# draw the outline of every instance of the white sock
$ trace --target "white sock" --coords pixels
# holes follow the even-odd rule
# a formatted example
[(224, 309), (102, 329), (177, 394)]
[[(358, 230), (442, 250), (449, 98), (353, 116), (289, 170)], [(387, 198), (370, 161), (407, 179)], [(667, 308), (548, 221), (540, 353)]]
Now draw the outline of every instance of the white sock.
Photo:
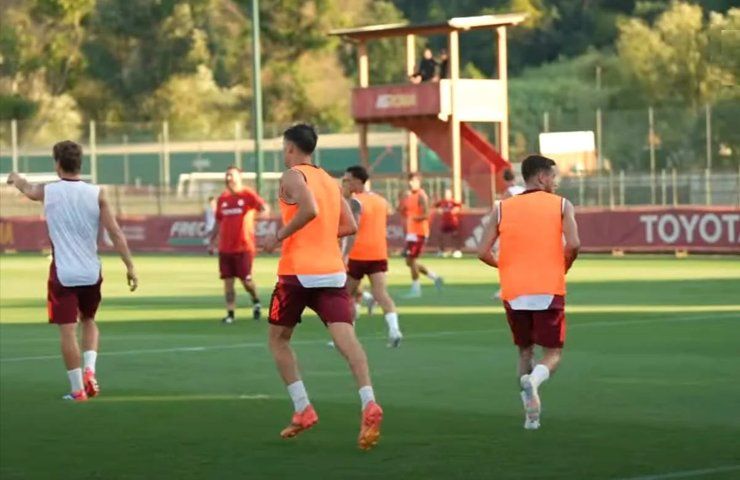
[(388, 326), (389, 334), (393, 336), (393, 335), (400, 334), (400, 329), (399, 325), (398, 316), (396, 312), (390, 312), (385, 314), (385, 320)]
[(542, 364), (537, 364), (530, 375), (530, 379), (536, 388), (538, 387), (549, 378), (550, 374), (549, 368)]
[(96, 370), (96, 366), (97, 352), (93, 350), (90, 350), (83, 352), (84, 366), (85, 369), (90, 369), (94, 374)]
[(365, 409), (369, 402), (375, 401), (374, 391), (372, 386), (365, 386), (359, 389), (359, 394), (361, 399), (362, 405), (362, 409)]
[(428, 271), (426, 275), (430, 280), (434, 281), (439, 278), (437, 274), (435, 272), (429, 271)]
[(295, 411), (300, 412), (304, 410), (310, 404), (306, 389), (302, 381), (299, 380), (287, 386), (287, 390), (293, 402)]
[(67, 372), (71, 387), (71, 392), (75, 392), (79, 391), (83, 389), (83, 385), (82, 370), (80, 367), (75, 369), (69, 370)]
[(411, 291), (414, 292), (420, 292), (421, 290), (421, 284), (420, 280), (413, 280), (411, 284)]

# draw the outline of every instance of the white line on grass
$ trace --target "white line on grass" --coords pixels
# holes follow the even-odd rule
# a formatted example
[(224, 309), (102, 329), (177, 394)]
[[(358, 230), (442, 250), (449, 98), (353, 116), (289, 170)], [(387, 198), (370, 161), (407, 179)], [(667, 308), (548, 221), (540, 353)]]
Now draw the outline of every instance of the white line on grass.
[[(638, 324), (678, 322), (702, 320), (716, 320), (731, 319), (735, 316), (740, 317), (740, 312), (724, 312), (711, 315), (677, 317), (671, 318), (658, 318), (591, 322), (570, 324), (568, 328), (601, 327), (618, 326)], [(221, 350), (239, 348), (245, 348), (266, 347), (266, 341), (262, 342), (251, 342), (205, 346), (177, 347), (170, 348), (130, 350), (107, 352), (100, 352), (101, 356), (121, 356), (126, 355), (189, 352), (200, 352), (212, 350)], [(409, 338), (430, 338), (471, 334), (489, 333), (505, 331), (506, 327), (485, 329), (445, 331), (422, 333), (407, 336)], [(0, 358), (0, 363), (7, 363), (27, 361), (58, 359), (60, 355), (45, 355), (41, 356), (33, 356)], [(319, 340), (300, 340), (291, 342), (295, 344), (323, 344), (327, 342), (324, 338)], [(385, 338), (380, 335), (371, 335), (363, 338)]]
[(666, 480), (673, 479), (698, 477), (715, 474), (740, 470), (740, 465), (729, 465), (720, 467), (692, 470), (672, 472), (661, 474), (624, 478), (619, 480)]

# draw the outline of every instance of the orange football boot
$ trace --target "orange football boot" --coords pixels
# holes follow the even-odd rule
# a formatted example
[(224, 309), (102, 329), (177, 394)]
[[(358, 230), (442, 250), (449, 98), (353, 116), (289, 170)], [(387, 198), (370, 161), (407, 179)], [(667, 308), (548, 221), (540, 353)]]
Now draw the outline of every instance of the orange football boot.
[(380, 437), (380, 428), (383, 417), (383, 409), (375, 402), (371, 400), (365, 408), (362, 415), (361, 427), (358, 439), (358, 445), (361, 450), (369, 450), (376, 446)]
[(315, 410), (310, 403), (303, 411), (294, 413), (290, 424), (280, 432), (281, 438), (293, 438), (302, 432), (311, 428), (318, 422), (318, 416)]

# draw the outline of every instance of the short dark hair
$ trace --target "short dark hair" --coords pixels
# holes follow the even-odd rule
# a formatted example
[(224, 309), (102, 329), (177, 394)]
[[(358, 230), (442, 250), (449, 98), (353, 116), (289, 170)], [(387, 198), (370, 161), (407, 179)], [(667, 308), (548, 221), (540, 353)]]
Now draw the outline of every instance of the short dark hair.
[(229, 165), (226, 169), (226, 171), (232, 170), (236, 170), (240, 172), (241, 173), (243, 172), (241, 168), (235, 165)]
[(549, 158), (539, 155), (529, 155), (522, 163), (521, 169), (524, 180), (528, 181), (537, 174), (543, 171), (549, 171), (552, 167), (556, 166), (556, 162)]
[(410, 172), (407, 178), (409, 181), (415, 178), (421, 178), (421, 176), (419, 172)]
[(509, 181), (513, 181), (515, 178), (515, 176), (511, 169), (507, 169), (503, 171), (503, 179), (508, 182)]
[(318, 136), (313, 126), (306, 124), (297, 124), (285, 130), (283, 134), (284, 138), (292, 143), (304, 153), (310, 155), (313, 153), (316, 147)]
[(359, 165), (355, 165), (347, 168), (346, 171), (348, 173), (353, 177), (361, 181), (363, 184), (366, 183), (369, 178), (369, 175), (367, 171), (364, 167)]
[(74, 174), (79, 173), (81, 169), (82, 159), (82, 147), (78, 144), (69, 140), (65, 140), (55, 144), (53, 148), (53, 158), (60, 166), (61, 170), (67, 173)]

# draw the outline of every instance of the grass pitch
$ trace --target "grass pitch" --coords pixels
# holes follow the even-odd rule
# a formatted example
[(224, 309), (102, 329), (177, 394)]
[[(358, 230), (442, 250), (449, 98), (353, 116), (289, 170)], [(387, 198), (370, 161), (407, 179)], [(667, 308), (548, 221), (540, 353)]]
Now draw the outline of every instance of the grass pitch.
[[(121, 264), (115, 257), (104, 257), (104, 301), (98, 317), (103, 339), (97, 368), (103, 394), (84, 404), (69, 404), (59, 400), (69, 387), (58, 352), (56, 328), (45, 324), (45, 283), (49, 260), (37, 255), (0, 256), (0, 475), (3, 479), (278, 478), (313, 479), (597, 479), (740, 478), (740, 362), (740, 262), (737, 256), (677, 259), (666, 257), (582, 257), (569, 275), (568, 334), (563, 366), (542, 388), (543, 428), (525, 432), (515, 373), (516, 355), (499, 303), (491, 300), (497, 273), (472, 259), (428, 259), (424, 262), (447, 278), (442, 295), (426, 284), (423, 299), (400, 300), (409, 283), (401, 260), (391, 262), (391, 293), (397, 300), (405, 341), (399, 350), (386, 349), (383, 317), (362, 315), (356, 327), (369, 355), (377, 395), (386, 412), (382, 442), (370, 453), (356, 448), (360, 405), (352, 378), (338, 353), (326, 345), (328, 337), (316, 316), (306, 315), (294, 339), (307, 386), (321, 423), (297, 439), (282, 441), (278, 435), (293, 411), (266, 347), (266, 323), (249, 320), (247, 296), (241, 293), (236, 325), (223, 327), (218, 321), (224, 314), (215, 258), (188, 256), (137, 256), (141, 287), (134, 295), (126, 292)], [(259, 257), (255, 268), (263, 302), (267, 302), (275, 276), (275, 258)]]

